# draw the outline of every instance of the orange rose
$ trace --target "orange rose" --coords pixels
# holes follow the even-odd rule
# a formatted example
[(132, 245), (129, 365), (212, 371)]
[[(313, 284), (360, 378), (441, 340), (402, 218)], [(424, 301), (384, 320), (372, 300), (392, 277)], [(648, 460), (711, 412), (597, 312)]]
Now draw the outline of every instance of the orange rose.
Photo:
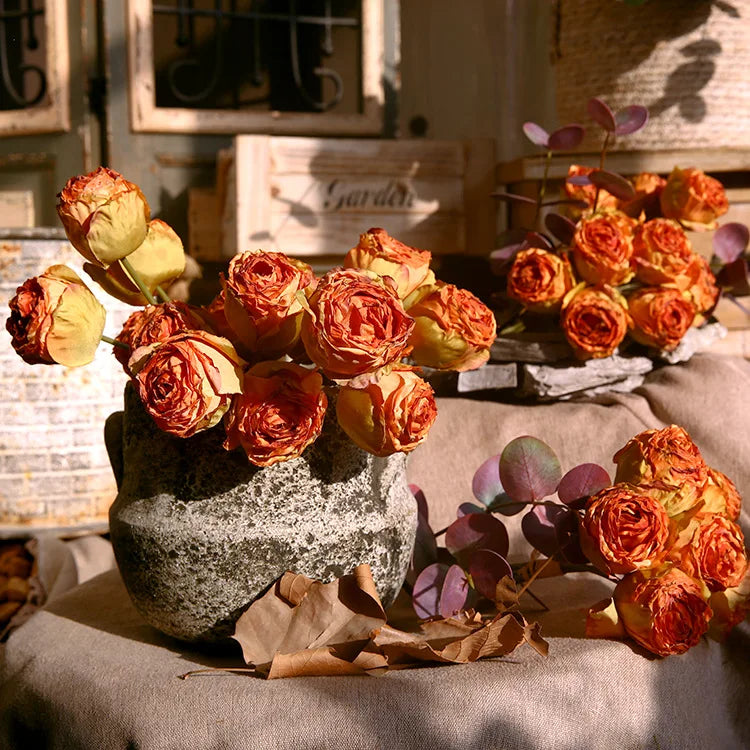
[(358, 446), (377, 456), (387, 456), (397, 452), (410, 452), (424, 440), (437, 415), (434, 393), (430, 385), (416, 375), (412, 368), (398, 365), (376, 380), (370, 379), (360, 386), (356, 381), (340, 389), (336, 405), (337, 418), (340, 426)]
[(716, 219), (728, 211), (728, 203), (724, 189), (720, 182), (695, 168), (681, 169), (675, 167), (669, 176), (660, 198), (662, 212), (665, 217), (677, 220), (696, 229), (712, 229), (716, 227)]
[(283, 253), (258, 250), (239, 254), (231, 260), (226, 278), (222, 279), (225, 294), (224, 309), (226, 319), (244, 353), (259, 354), (268, 359), (288, 353), (299, 341), (303, 309), (303, 302), (297, 294), (309, 290), (314, 281), (314, 275), (309, 265), (287, 257)]
[(600, 358), (610, 356), (622, 341), (627, 333), (629, 320), (624, 299), (612, 289), (608, 292), (590, 287), (585, 289), (582, 285), (572, 290), (563, 300), (561, 319), (561, 326), (568, 342), (579, 359)]
[(308, 356), (328, 376), (334, 379), (347, 379), (375, 371), (389, 364), (399, 361), (408, 351), (408, 340), (415, 323), (405, 311), (395, 291), (395, 282), (389, 277), (379, 277), (375, 274), (353, 269), (334, 269), (326, 274), (309, 300), (310, 313), (304, 316), (302, 326), (302, 340)]
[(650, 492), (649, 488), (622, 483), (605, 489), (594, 495), (588, 500), (581, 524), (581, 546), (587, 557), (600, 569), (610, 574), (625, 573), (659, 564), (665, 557), (670, 536), (669, 518), (659, 499)]
[(202, 314), (206, 317), (210, 324), (217, 334), (229, 340), (234, 344), (234, 334), (227, 321), (224, 307), (225, 301), (225, 291), (222, 289), (211, 302), (209, 305), (202, 308)]
[(571, 245), (573, 260), (576, 268), (583, 279), (592, 284), (605, 284), (615, 286), (626, 283), (634, 276), (632, 259), (633, 253), (633, 232), (637, 222), (620, 211), (612, 211), (607, 213), (582, 218), (577, 225)]
[[(586, 203), (589, 209), (593, 208), (597, 192), (596, 186), (592, 184), (584, 185), (576, 185), (571, 183), (566, 180), (564, 183), (564, 192), (567, 199), (582, 201)], [(615, 197), (605, 190), (600, 189), (597, 207), (598, 210), (617, 207), (618, 201)], [(567, 177), (573, 177), (581, 175), (589, 176), (596, 168), (579, 165), (570, 164)], [(582, 212), (580, 208), (576, 207), (569, 207), (568, 212), (572, 218), (576, 219), (580, 218)]]
[(617, 467), (615, 482), (656, 485), (662, 488), (661, 500), (670, 518), (693, 508), (699, 500), (708, 476), (708, 468), (698, 448), (682, 427), (672, 425), (659, 430), (652, 429), (639, 433), (614, 455), (613, 460)]
[(724, 474), (709, 467), (708, 472), (708, 479), (702, 490), (700, 499), (704, 504), (702, 510), (706, 513), (720, 513), (735, 521), (739, 518), (741, 507), (741, 498), (734, 483)]
[(439, 281), (415, 304), (408, 309), (415, 322), (414, 331), (409, 341), (413, 348), (412, 356), (418, 364), (441, 370), (467, 371), (478, 368), (489, 359), (489, 350), (496, 337), (496, 323), (493, 313), (471, 292)]
[(669, 219), (655, 218), (639, 226), (635, 232), (634, 243), (634, 257), (637, 278), (645, 284), (655, 285), (670, 283), (682, 290), (687, 289), (697, 282), (700, 272), (702, 258), (693, 252), (685, 231), (677, 222)]
[(714, 592), (738, 586), (744, 578), (748, 567), (748, 561), (742, 531), (735, 522), (720, 514), (702, 514), (694, 520), (694, 531), (688, 543), (675, 552), (678, 566), (692, 577), (702, 579), (706, 584), (710, 591)]
[(698, 314), (694, 323), (703, 322), (704, 317), (703, 314), (712, 311), (718, 301), (719, 293), (719, 289), (716, 284), (716, 279), (710, 268), (708, 261), (701, 256), (696, 256), (698, 259), (698, 272), (696, 280), (687, 290), (691, 298), (693, 304)]
[(85, 365), (93, 361), (104, 328), (106, 311), (78, 276), (65, 265), (54, 265), (38, 276), (27, 280), (18, 288), (16, 294), (9, 302), (10, 314), (6, 322), (6, 328), (12, 337), (12, 346), (22, 359), (30, 364), (60, 364), (70, 367)]
[[(640, 202), (647, 218), (651, 218), (660, 214), (660, 195), (666, 183), (665, 179), (656, 174), (647, 172), (643, 172), (630, 179), (636, 192), (636, 200)], [(621, 201), (619, 205), (625, 205), (631, 201)]]
[(164, 341), (136, 349), (128, 362), (128, 369), (133, 373), (141, 400), (159, 428), (178, 437), (189, 437), (218, 423), (230, 405), (233, 394), (240, 392), (243, 362), (227, 340), (202, 331), (194, 331), (175, 335)]
[(126, 180), (116, 171), (102, 167), (87, 175), (71, 178), (58, 196), (57, 211), (69, 240), (76, 250), (92, 263), (105, 267), (135, 251), (145, 240), (150, 213), (149, 206), (138, 186)]
[(713, 612), (707, 602), (707, 591), (695, 580), (676, 567), (638, 571), (626, 575), (616, 586), (613, 597), (621, 622), (627, 633), (643, 647), (660, 656), (683, 653), (696, 644), (707, 630)]
[(712, 636), (720, 640), (726, 637), (733, 627), (741, 623), (750, 613), (750, 566), (748, 566), (745, 576), (738, 586), (712, 593), (709, 600), (709, 604), (714, 614), (710, 627)]
[(393, 238), (383, 228), (373, 228), (360, 235), (358, 245), (348, 252), (344, 260), (344, 267), (370, 271), (382, 276), (390, 276), (396, 283), (398, 296), (403, 301), (420, 286), (435, 284), (435, 277), (429, 266), (431, 258), (430, 252), (415, 249)]
[(322, 389), (322, 377), (318, 372), (293, 363), (273, 361), (259, 363), (246, 372), (242, 384), (242, 393), (234, 399), (225, 423), (227, 437), (224, 446), (229, 451), (241, 446), (252, 463), (259, 466), (268, 466), (297, 457), (320, 435), (327, 407), (327, 398)]
[(531, 248), (517, 253), (507, 278), (507, 286), (508, 296), (523, 304), (529, 310), (541, 312), (553, 312), (559, 310), (564, 297), (574, 284), (573, 273), (567, 256), (560, 256), (539, 248)]
[(647, 287), (637, 291), (628, 297), (628, 306), (633, 325), (631, 332), (632, 338), (645, 345), (668, 351), (675, 349), (693, 323), (695, 316), (695, 309), (688, 295), (675, 288), (663, 287)]

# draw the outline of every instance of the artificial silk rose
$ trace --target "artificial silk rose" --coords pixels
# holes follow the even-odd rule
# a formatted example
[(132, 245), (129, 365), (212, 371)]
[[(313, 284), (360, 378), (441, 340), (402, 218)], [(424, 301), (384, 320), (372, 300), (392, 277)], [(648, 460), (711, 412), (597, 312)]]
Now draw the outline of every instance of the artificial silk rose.
[(588, 500), (581, 524), (581, 547), (588, 558), (600, 569), (610, 574), (619, 574), (660, 564), (666, 555), (670, 534), (669, 517), (659, 500), (647, 487), (621, 483), (605, 489), (594, 495)]
[(696, 644), (707, 630), (713, 612), (707, 602), (708, 592), (700, 583), (677, 568), (662, 568), (637, 571), (626, 575), (616, 586), (613, 597), (618, 614), (626, 632), (643, 647), (660, 656), (683, 653)]
[[(567, 199), (585, 202), (589, 209), (593, 208), (597, 193), (597, 188), (594, 184), (577, 185), (565, 180), (564, 185), (564, 192)], [(605, 190), (599, 189), (597, 206), (598, 210), (617, 207), (618, 201), (615, 197)], [(588, 176), (596, 168), (586, 166), (570, 164), (567, 177)], [(581, 217), (582, 211), (580, 207), (572, 206), (567, 212), (576, 220)]]
[(85, 365), (93, 361), (104, 328), (106, 313), (104, 309), (80, 278), (70, 269), (63, 265), (53, 265), (42, 274), (24, 282), (9, 303), (10, 315), (5, 325), (12, 338), (12, 347), (28, 364), (60, 364), (70, 367)]
[(71, 178), (58, 196), (57, 211), (70, 242), (89, 262), (105, 267), (133, 253), (145, 240), (150, 213), (149, 206), (139, 187), (123, 178), (118, 172), (104, 167), (100, 167), (87, 175)]
[(580, 285), (568, 293), (563, 301), (560, 323), (565, 337), (579, 359), (601, 358), (610, 356), (622, 341), (628, 331), (629, 319), (624, 298), (613, 289), (604, 290)]
[(489, 359), (489, 350), (496, 337), (496, 323), (493, 313), (472, 292), (438, 281), (433, 287), (429, 287), (422, 298), (409, 308), (409, 313), (416, 321), (409, 343), (413, 347), (412, 356), (418, 364), (442, 370), (466, 371), (478, 368)]
[(698, 448), (683, 427), (672, 425), (659, 430), (653, 429), (639, 433), (614, 455), (613, 460), (617, 467), (615, 482), (625, 482), (633, 484), (644, 484), (662, 487), (661, 501), (671, 518), (693, 508), (699, 501), (708, 476), (708, 468)]
[(710, 268), (708, 261), (701, 256), (697, 256), (698, 272), (697, 277), (693, 284), (687, 289), (688, 293), (697, 313), (693, 325), (702, 323), (705, 319), (705, 315), (709, 313), (713, 310), (717, 303), (720, 291), (716, 283), (716, 279)]
[(507, 276), (507, 290), (508, 296), (518, 301), (529, 310), (539, 312), (555, 312), (559, 309), (565, 296), (574, 285), (574, 279), (570, 263), (566, 255), (561, 256), (539, 248), (531, 248), (518, 252)]
[(280, 361), (258, 363), (245, 373), (242, 383), (242, 392), (234, 400), (225, 421), (227, 436), (224, 446), (228, 451), (241, 446), (252, 463), (259, 466), (267, 466), (297, 457), (320, 435), (327, 406), (327, 398), (323, 390), (322, 378), (319, 372), (291, 363)]
[(333, 269), (324, 276), (309, 300), (309, 311), (304, 315), (302, 325), (302, 340), (309, 358), (329, 377), (336, 379), (347, 379), (378, 370), (401, 359), (408, 352), (408, 340), (415, 323), (405, 311), (395, 291), (395, 282), (389, 277), (380, 277), (373, 273), (351, 269)]
[(605, 284), (615, 286), (625, 283), (633, 277), (634, 273), (632, 258), (633, 254), (633, 233), (637, 222), (620, 211), (612, 211), (582, 218), (577, 224), (571, 247), (574, 264), (582, 278), (591, 284)]
[(692, 250), (689, 239), (679, 223), (669, 219), (655, 218), (639, 226), (634, 235), (634, 259), (637, 278), (645, 284), (654, 285), (668, 283), (684, 291), (697, 282), (701, 269), (701, 258)]
[[(138, 248), (128, 255), (127, 259), (138, 277), (148, 289), (152, 296), (156, 295), (158, 287), (166, 288), (182, 275), (185, 269), (185, 255), (182, 243), (179, 237), (169, 225), (157, 218), (149, 222), (145, 239)], [(116, 261), (106, 268), (90, 263), (84, 263), (84, 269), (106, 292), (125, 303), (133, 305), (144, 305), (148, 303), (129, 273), (120, 261)]]
[(687, 544), (672, 553), (679, 567), (694, 578), (699, 578), (714, 592), (738, 586), (744, 578), (748, 567), (748, 562), (743, 533), (737, 524), (722, 514), (699, 514), (692, 523), (692, 535)]
[(285, 354), (292, 350), (299, 340), (304, 301), (299, 297), (310, 291), (314, 281), (314, 275), (309, 265), (288, 257), (282, 253), (258, 250), (238, 254), (231, 260), (226, 277), (222, 279), (224, 294), (224, 311), (227, 321), (244, 353), (249, 353), (269, 359)]
[(424, 440), (437, 415), (433, 389), (408, 366), (398, 365), (381, 375), (362, 379), (366, 382), (359, 383), (355, 380), (340, 389), (336, 404), (337, 418), (340, 426), (358, 446), (377, 456), (387, 456), (397, 452), (410, 452)]
[(348, 252), (344, 260), (344, 267), (370, 271), (382, 276), (389, 276), (395, 280), (399, 298), (403, 301), (421, 286), (435, 284), (435, 277), (429, 267), (431, 256), (430, 252), (415, 249), (393, 238), (383, 228), (373, 228), (360, 235), (358, 244)]
[(735, 521), (739, 518), (741, 507), (741, 498), (734, 483), (728, 477), (718, 470), (708, 467), (708, 479), (701, 492), (699, 500), (703, 503), (702, 511), (706, 513), (720, 513)]
[(633, 325), (631, 337), (644, 345), (670, 351), (676, 348), (693, 323), (695, 316), (695, 310), (689, 294), (673, 287), (646, 287), (635, 292), (627, 298), (629, 311)]
[(695, 229), (712, 229), (716, 227), (716, 219), (728, 211), (728, 202), (722, 183), (694, 167), (683, 170), (675, 167), (669, 176), (660, 197), (662, 212), (665, 217), (677, 220)]
[(136, 349), (128, 362), (128, 368), (134, 376), (137, 389), (144, 406), (159, 428), (178, 437), (187, 437), (216, 425), (230, 406), (233, 394), (240, 393), (241, 387), (243, 362), (227, 340), (202, 331), (193, 331), (175, 335), (163, 341)]

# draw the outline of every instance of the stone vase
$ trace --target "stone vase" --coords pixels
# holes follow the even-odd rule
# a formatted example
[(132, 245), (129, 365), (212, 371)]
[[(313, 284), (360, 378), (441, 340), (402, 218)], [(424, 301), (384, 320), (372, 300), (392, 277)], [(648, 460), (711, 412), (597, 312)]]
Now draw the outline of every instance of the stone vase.
[(357, 564), (368, 563), (385, 607), (394, 600), (404, 580), (414, 542), (417, 508), (406, 481), (404, 455), (376, 458), (356, 447), (340, 429), (330, 409), (320, 438), (298, 458), (262, 469), (251, 465), (241, 450), (229, 452), (222, 448), (224, 433), (222, 424), (188, 439), (176, 438), (158, 429), (142, 406), (134, 388), (126, 386), (125, 409), (109, 418), (104, 434), (120, 492), (110, 510), (110, 532), (116, 559), (131, 600), (147, 622), (167, 634), (196, 644), (220, 641), (232, 634), (235, 621), (244, 610), (288, 569), (325, 582), (351, 571)]

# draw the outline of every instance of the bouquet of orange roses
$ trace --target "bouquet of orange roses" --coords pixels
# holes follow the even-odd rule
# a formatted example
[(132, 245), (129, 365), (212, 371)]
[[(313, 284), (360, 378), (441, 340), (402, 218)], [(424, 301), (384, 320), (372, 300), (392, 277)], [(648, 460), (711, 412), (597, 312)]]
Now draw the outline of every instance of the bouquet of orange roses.
[(409, 247), (376, 228), (362, 234), (343, 264), (317, 279), (309, 265), (282, 253), (260, 250), (238, 253), (221, 278), (221, 293), (205, 308), (170, 300), (165, 290), (185, 269), (182, 241), (166, 223), (151, 218), (148, 204), (140, 189), (113, 170), (100, 167), (93, 173), (71, 179), (60, 194), (57, 210), (70, 241), (86, 260), (83, 268), (108, 294), (137, 307), (115, 339), (102, 336), (106, 311), (79, 277), (67, 266), (53, 266), (18, 288), (7, 324), (14, 349), (26, 362), (78, 366), (90, 363), (101, 340), (107, 341), (133, 382), (147, 411), (161, 430), (183, 438), (225, 422), (227, 451), (241, 446), (253, 464), (265, 466), (297, 457), (320, 435), (331, 389), (336, 389), (336, 416), (341, 427), (358, 446), (378, 456), (413, 450), (426, 436), (437, 414), (432, 387), (418, 375), (418, 365), (462, 371), (479, 367), (487, 360), (496, 329), (493, 314), (471, 292), (437, 281), (430, 267), (430, 253)]

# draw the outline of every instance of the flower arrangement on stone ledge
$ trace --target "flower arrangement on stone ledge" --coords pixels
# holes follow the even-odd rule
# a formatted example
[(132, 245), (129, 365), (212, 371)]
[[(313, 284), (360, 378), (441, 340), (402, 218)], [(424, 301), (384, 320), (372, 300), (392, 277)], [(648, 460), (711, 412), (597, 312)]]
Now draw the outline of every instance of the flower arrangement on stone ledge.
[(86, 260), (83, 268), (109, 295), (140, 308), (131, 315), (115, 340), (102, 337), (106, 311), (74, 271), (60, 264), (25, 282), (11, 301), (7, 326), (15, 350), (26, 362), (80, 366), (92, 361), (101, 338), (114, 346), (114, 353), (134, 382), (145, 408), (162, 430), (184, 439), (224, 421), (227, 451), (241, 446), (252, 463), (262, 467), (299, 456), (320, 434), (328, 402), (327, 389), (336, 388), (336, 415), (341, 427), (357, 445), (378, 457), (413, 450), (426, 436), (437, 414), (432, 387), (418, 375), (418, 366), (461, 371), (479, 367), (487, 360), (496, 329), (493, 314), (471, 292), (437, 281), (430, 267), (431, 253), (410, 248), (378, 228), (367, 231), (345, 257), (344, 265), (317, 279), (309, 265), (282, 253), (259, 250), (236, 254), (221, 280), (222, 290), (209, 306), (197, 307), (169, 299), (164, 289), (184, 272), (185, 256), (179, 236), (162, 220), (149, 220), (150, 208), (140, 189), (113, 170), (100, 167), (89, 175), (72, 178), (59, 195), (57, 210), (70, 241)]

